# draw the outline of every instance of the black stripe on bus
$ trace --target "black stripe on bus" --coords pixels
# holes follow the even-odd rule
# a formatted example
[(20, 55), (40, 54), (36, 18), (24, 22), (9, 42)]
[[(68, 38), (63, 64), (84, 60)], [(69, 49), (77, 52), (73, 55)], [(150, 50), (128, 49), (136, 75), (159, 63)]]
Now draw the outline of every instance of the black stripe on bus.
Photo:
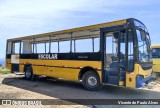
[[(77, 60), (92, 61), (101, 61), (101, 53), (97, 52), (95, 53), (46, 53), (32, 54), (20, 54), (20, 59), (39, 59), (43, 60), (43, 58), (40, 58), (39, 55), (47, 55), (47, 54), (51, 56), (55, 54), (57, 55), (57, 58), (54, 59), (44, 58), (46, 60)], [(9, 60), (11, 58), (11, 54), (7, 54), (6, 56)]]

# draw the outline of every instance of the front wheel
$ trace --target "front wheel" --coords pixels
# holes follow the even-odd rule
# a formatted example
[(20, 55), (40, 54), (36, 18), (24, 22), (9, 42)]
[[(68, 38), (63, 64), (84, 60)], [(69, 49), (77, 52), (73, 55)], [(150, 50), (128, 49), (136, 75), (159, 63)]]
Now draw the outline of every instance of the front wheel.
[(82, 78), (82, 83), (85, 89), (92, 91), (99, 90), (102, 86), (101, 82), (100, 84), (100, 79), (98, 75), (93, 71), (89, 71), (85, 73), (84, 74)]

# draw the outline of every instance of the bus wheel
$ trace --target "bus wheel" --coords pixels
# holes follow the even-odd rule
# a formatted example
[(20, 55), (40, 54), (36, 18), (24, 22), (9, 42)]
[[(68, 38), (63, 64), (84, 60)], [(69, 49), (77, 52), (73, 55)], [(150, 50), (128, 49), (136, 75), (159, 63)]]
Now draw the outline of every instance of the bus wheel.
[(85, 73), (84, 74), (82, 78), (82, 85), (83, 85), (85, 89), (92, 91), (98, 90), (101, 89), (102, 85), (101, 85), (99, 76), (94, 72), (93, 71), (89, 71)]
[(28, 80), (35, 80), (35, 75), (34, 75), (31, 67), (27, 67), (27, 69), (25, 71), (25, 78)]

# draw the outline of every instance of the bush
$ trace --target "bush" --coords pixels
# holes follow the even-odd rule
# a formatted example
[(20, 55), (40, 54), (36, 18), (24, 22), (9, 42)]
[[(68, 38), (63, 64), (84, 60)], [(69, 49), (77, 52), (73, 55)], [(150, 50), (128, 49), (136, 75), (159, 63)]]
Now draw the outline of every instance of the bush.
[(12, 72), (8, 69), (4, 67), (0, 67), (0, 74), (8, 74)]

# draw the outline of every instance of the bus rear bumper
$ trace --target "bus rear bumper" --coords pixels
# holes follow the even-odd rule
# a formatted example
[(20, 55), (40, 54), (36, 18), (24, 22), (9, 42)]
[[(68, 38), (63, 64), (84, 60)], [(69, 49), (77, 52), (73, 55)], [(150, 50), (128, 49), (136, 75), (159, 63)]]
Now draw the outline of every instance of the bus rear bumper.
[(136, 78), (136, 88), (144, 87), (145, 85), (152, 81), (153, 81), (154, 72), (152, 72), (152, 73), (149, 77), (145, 78), (142, 76), (138, 75)]

